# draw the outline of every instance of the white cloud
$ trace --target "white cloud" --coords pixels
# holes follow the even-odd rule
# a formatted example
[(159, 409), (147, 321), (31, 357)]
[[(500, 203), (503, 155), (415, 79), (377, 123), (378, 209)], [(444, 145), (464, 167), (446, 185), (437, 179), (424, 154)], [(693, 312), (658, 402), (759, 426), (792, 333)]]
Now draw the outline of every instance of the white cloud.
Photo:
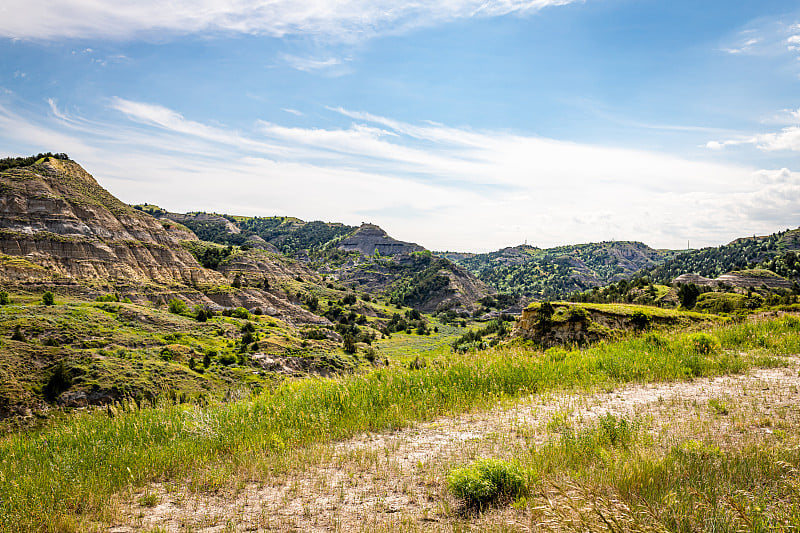
[(707, 148), (714, 150), (720, 150), (728, 146), (747, 145), (753, 145), (760, 150), (772, 152), (777, 151), (800, 151), (800, 126), (790, 126), (783, 128), (780, 132), (767, 133), (721, 141), (709, 141), (706, 145)]
[(166, 33), (179, 34), (214, 31), (269, 35), (279, 37), (289, 34), (307, 34), (338, 40), (357, 40), (388, 32), (406, 31), (412, 28), (472, 17), (490, 17), (534, 12), (549, 6), (565, 5), (579, 0), (432, 0), (398, 2), (393, 0), (270, 0), (242, 0), (221, 2), (217, 0), (176, 0), (167, 3), (155, 0), (22, 0), (5, 0), (0, 7), (0, 36), (23, 39), (96, 38), (126, 39), (145, 34), (162, 36)]
[(472, 130), (428, 123), (418, 125), (340, 108), (336, 116), (348, 116), (354, 123), (345, 128), (294, 128), (260, 121), (243, 133), (221, 125), (213, 126), (186, 118), (174, 110), (157, 105), (115, 98), (108, 104), (121, 114), (111, 114), (103, 122), (71, 116), (51, 101), (51, 119), (40, 125), (0, 107), (0, 142), (25, 139), (32, 152), (48, 150), (66, 151), (97, 177), (112, 193), (129, 202), (149, 201), (177, 211), (210, 210), (249, 215), (287, 215), (357, 224), (364, 220), (378, 223), (398, 238), (415, 241), (432, 249), (489, 250), (526, 241), (541, 246), (612, 239), (637, 239), (658, 247), (682, 247), (688, 237), (694, 245), (720, 244), (738, 236), (796, 226), (800, 195), (798, 174), (788, 170), (772, 171), (688, 160), (664, 154), (568, 142), (502, 132)]
[(342, 61), (336, 58), (318, 59), (294, 56), (295, 55), (283, 54), (282, 59), (293, 68), (305, 72), (310, 72), (329, 69), (338, 66), (342, 65)]
[(732, 54), (741, 54), (749, 52), (753, 50), (754, 46), (761, 42), (761, 38), (745, 38), (738, 46), (729, 48), (722, 48), (721, 50), (727, 53)]

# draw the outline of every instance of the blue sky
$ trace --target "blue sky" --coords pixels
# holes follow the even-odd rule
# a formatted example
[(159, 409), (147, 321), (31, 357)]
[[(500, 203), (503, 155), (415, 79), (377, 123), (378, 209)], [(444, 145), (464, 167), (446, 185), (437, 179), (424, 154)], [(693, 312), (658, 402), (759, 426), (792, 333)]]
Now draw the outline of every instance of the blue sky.
[(68, 152), (117, 197), (130, 203), (151, 202), (174, 211), (202, 210), (249, 215), (286, 215), (354, 224), (376, 222), (396, 237), (437, 250), (487, 251), (524, 242), (540, 246), (607, 240), (640, 240), (658, 248), (718, 245), (740, 236), (800, 227), (800, 9), (796, 1), (759, 2), (615, 0), (454, 0), (407, 3), (385, 0), (265, 0), (161, 2), (6, 0), (0, 8), (0, 157), (50, 151)]

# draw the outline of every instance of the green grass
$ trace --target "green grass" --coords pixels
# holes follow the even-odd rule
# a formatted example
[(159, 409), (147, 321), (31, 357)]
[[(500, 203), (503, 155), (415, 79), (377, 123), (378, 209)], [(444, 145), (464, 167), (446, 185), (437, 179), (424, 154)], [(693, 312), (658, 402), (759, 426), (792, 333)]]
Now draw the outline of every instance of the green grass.
[[(157, 408), (123, 409), (80, 413), (39, 433), (10, 435), (0, 442), (0, 528), (38, 531), (83, 530), (102, 513), (115, 493), (153, 481), (197, 476), (201, 486), (214, 487), (233, 469), (246, 465), (269, 470), (268, 458), (309, 444), (346, 438), (360, 432), (399, 428), (411, 422), (491, 406), (500, 398), (512, 398), (532, 392), (571, 387), (611, 386), (628, 381), (660, 381), (741, 371), (752, 365), (781, 365), (776, 355), (800, 352), (799, 320), (793, 317), (758, 323), (717, 327), (707, 332), (721, 342), (721, 350), (699, 354), (685, 335), (647, 336), (611, 343), (602, 343), (585, 351), (553, 349), (544, 354), (523, 348), (500, 349), (451, 358), (415, 371), (398, 366), (335, 379), (311, 379), (287, 382), (256, 397), (230, 403), (213, 403), (207, 407), (163, 404)], [(752, 348), (754, 356), (741, 356), (741, 350)]]
[[(699, 321), (710, 320), (709, 315), (695, 312), (663, 308), (646, 305), (628, 304), (624, 304), (616, 303), (612, 304), (592, 303), (553, 302), (554, 307), (572, 306), (578, 307), (611, 315), (625, 316), (629, 316), (638, 311), (643, 312), (653, 317), (664, 319), (673, 320), (676, 322), (686, 322), (690, 320)], [(529, 309), (538, 309), (539, 303), (533, 303), (528, 306)]]
[[(796, 473), (800, 463), (800, 448), (778, 438), (768, 441), (752, 436), (735, 447), (716, 444), (714, 433), (702, 440), (684, 437), (664, 449), (642, 421), (608, 414), (578, 430), (569, 426), (540, 446), (520, 451), (516, 464), (527, 473), (525, 490), (544, 500), (553, 520), (569, 526), (567, 530), (594, 531), (694, 531), (737, 532), (796, 531), (800, 526), (800, 479)], [(728, 415), (727, 408), (721, 413), (717, 401), (716, 414)]]
[(448, 357), (451, 351), (450, 344), (469, 329), (442, 323), (435, 321), (431, 321), (431, 329), (435, 326), (439, 331), (430, 333), (430, 335), (418, 335), (414, 333), (409, 334), (402, 332), (392, 333), (390, 338), (377, 341), (372, 344), (380, 354), (400, 363), (406, 363), (418, 356), (429, 358)]
[[(244, 320), (220, 315), (201, 324), (192, 318), (141, 305), (116, 302), (86, 302), (59, 295), (54, 306), (41, 305), (41, 294), (17, 294), (10, 295), (11, 303), (0, 308), (0, 410), (35, 408), (42, 399), (41, 391), (54, 365), (63, 363), (73, 378), (72, 390), (117, 397), (154, 398), (168, 391), (184, 398), (220, 395), (230, 388), (271, 386), (277, 376), (256, 366), (245, 364), (222, 365), (220, 357), (238, 358)], [(297, 331), (276, 318), (251, 316), (249, 321), (253, 324), (261, 353), (315, 356), (331, 351), (333, 342), (307, 341), (298, 337)], [(207, 352), (216, 352), (209, 368), (199, 365)], [(11, 339), (17, 326), (25, 341)], [(189, 367), (192, 357), (195, 361), (195, 371)]]

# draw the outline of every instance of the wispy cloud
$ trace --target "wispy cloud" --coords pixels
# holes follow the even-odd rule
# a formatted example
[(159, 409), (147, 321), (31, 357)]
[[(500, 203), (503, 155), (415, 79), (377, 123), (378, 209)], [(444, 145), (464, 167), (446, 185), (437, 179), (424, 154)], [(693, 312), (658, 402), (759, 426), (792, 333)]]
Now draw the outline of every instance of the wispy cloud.
[(308, 72), (331, 69), (333, 67), (341, 66), (343, 62), (340, 59), (331, 57), (326, 59), (319, 59), (297, 56), (288, 54), (284, 54), (282, 58), (288, 65), (297, 70)]
[(747, 135), (719, 141), (709, 141), (705, 147), (714, 150), (720, 150), (730, 146), (751, 145), (763, 151), (773, 152), (778, 151), (800, 151), (800, 126), (796, 125), (800, 122), (800, 110), (785, 110), (764, 122), (773, 123), (779, 120), (788, 125), (779, 131)]
[(756, 19), (747, 27), (729, 38), (718, 50), (733, 55), (752, 56), (778, 56), (783, 55), (796, 56), (800, 49), (800, 24), (795, 22), (800, 15), (796, 12), (793, 18), (789, 18), (785, 15), (774, 17)]
[(216, 0), (180, 0), (166, 3), (155, 0), (110, 0), (99, 2), (95, 0), (5, 0), (0, 8), (0, 36), (25, 39), (96, 38), (126, 39), (142, 35), (184, 34), (214, 31), (269, 35), (279, 37), (292, 34), (308, 34), (338, 40), (357, 40), (388, 32), (397, 32), (463, 18), (501, 16), (511, 14), (523, 15), (551, 6), (565, 5), (579, 0), (463, 0), (404, 2), (389, 0), (342, 0), (335, 2), (327, 0), (274, 0), (267, 2), (260, 0), (239, 0), (235, 2), (220, 2)]
[(749, 52), (753, 50), (754, 46), (761, 42), (761, 38), (746, 38), (736, 46), (728, 48), (723, 48), (720, 50), (730, 54), (741, 54)]
[(357, 224), (368, 219), (380, 224), (397, 237), (416, 241), (434, 249), (488, 250), (526, 241), (541, 245), (611, 239), (640, 239), (654, 246), (677, 247), (689, 237), (696, 244), (718, 244), (741, 234), (766, 231), (796, 224), (800, 201), (800, 174), (785, 169), (776, 171), (688, 160), (664, 154), (569, 142), (503, 132), (474, 130), (430, 123), (413, 124), (353, 110), (333, 108), (331, 119), (351, 118), (350, 126), (334, 128), (295, 128), (258, 120), (247, 132), (194, 121), (174, 110), (158, 105), (117, 98), (108, 101), (118, 122), (95, 121), (70, 115), (51, 101), (51, 120), (40, 124), (0, 107), (0, 139), (21, 135), (32, 143), (32, 150), (68, 151), (116, 195), (129, 202), (151, 201), (177, 211), (199, 209), (254, 215), (280, 214)]

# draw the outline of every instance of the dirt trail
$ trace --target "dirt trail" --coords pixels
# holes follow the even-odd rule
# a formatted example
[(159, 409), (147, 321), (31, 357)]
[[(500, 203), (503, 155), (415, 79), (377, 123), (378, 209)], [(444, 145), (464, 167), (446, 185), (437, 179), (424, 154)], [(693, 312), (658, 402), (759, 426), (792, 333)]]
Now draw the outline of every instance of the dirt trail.
[[(539, 394), (487, 411), (432, 421), (391, 433), (365, 434), (340, 443), (317, 447), (298, 457), (295, 465), (258, 483), (251, 482), (215, 493), (194, 493), (185, 488), (154, 484), (147, 493), (156, 495), (157, 504), (151, 507), (140, 506), (141, 493), (127, 504), (124, 523), (109, 530), (118, 533), (146, 530), (211, 532), (226, 531), (370, 531), (378, 529), (451, 530), (459, 503), (446, 493), (446, 472), (479, 456), (512, 457), (522, 449), (538, 446), (552, 436), (547, 427), (562, 419), (580, 426), (606, 413), (635, 417), (651, 417), (653, 432), (665, 435), (677, 424), (687, 424), (709, 410), (708, 400), (713, 398), (730, 404), (747, 403), (749, 408), (765, 417), (780, 417), (800, 399), (797, 359), (788, 368), (756, 369), (746, 374), (683, 382), (642, 385), (631, 385), (609, 392), (590, 394)], [(724, 430), (735, 440), (737, 429), (725, 420), (731, 426)], [(708, 426), (698, 426), (697, 431), (708, 431)]]

